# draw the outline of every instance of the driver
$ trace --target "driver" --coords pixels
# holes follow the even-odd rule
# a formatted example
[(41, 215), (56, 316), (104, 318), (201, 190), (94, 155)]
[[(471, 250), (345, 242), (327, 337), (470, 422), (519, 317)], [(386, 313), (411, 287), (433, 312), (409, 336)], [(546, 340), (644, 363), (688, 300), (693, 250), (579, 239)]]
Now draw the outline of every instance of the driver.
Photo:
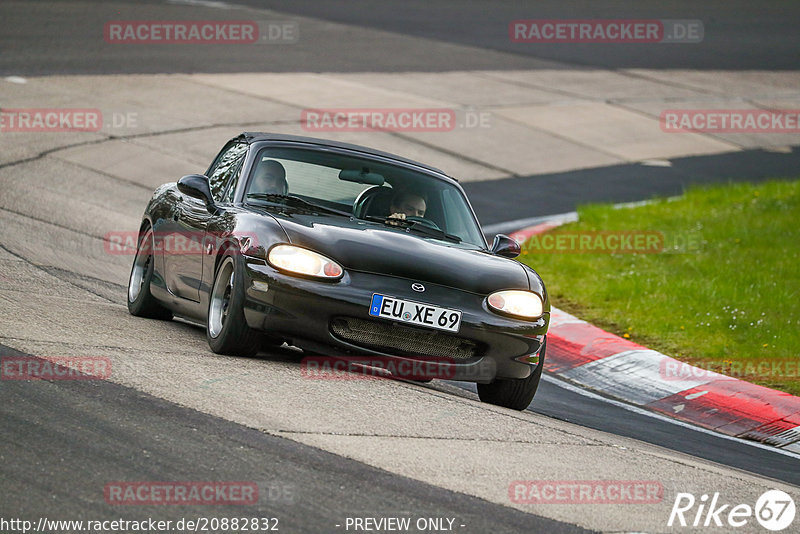
[(398, 191), (393, 196), (390, 205), (388, 219), (404, 219), (407, 217), (424, 217), (426, 210), (426, 203), (425, 198), (421, 195), (413, 192), (405, 191)]
[(251, 193), (261, 193), (287, 195), (288, 190), (288, 184), (286, 178), (286, 171), (282, 164), (274, 160), (268, 160), (261, 163), (256, 169), (249, 191)]

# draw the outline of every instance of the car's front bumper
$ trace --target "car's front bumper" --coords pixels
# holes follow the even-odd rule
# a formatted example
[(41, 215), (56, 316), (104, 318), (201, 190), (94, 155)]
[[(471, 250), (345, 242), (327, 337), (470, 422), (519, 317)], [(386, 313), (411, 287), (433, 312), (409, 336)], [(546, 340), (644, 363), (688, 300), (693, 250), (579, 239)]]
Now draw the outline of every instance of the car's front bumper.
[[(498, 315), (488, 310), (483, 296), (429, 283), (423, 293), (413, 292), (411, 284), (418, 281), (385, 275), (349, 271), (337, 282), (321, 281), (288, 275), (278, 271), (259, 258), (245, 256), (246, 290), (245, 317), (250, 327), (290, 338), (297, 345), (328, 356), (366, 355), (384, 358), (409, 359), (438, 357), (450, 363), (448, 378), (478, 382), (489, 382), (496, 378), (526, 378), (539, 364), (538, 354), (549, 324), (549, 312), (537, 321), (523, 321)], [(450, 333), (373, 317), (368, 314), (373, 293), (377, 293), (462, 311), (461, 323), (458, 333)], [(395, 340), (405, 337), (411, 350), (384, 346), (373, 338), (368, 344), (345, 336), (341, 323), (352, 319), (360, 327), (374, 325), (373, 336), (388, 335)], [(472, 357), (462, 351), (450, 352), (444, 348), (459, 345), (459, 339), (472, 349)], [(414, 340), (425, 341), (426, 355), (413, 352)], [(438, 342), (444, 347), (441, 356), (430, 351)]]

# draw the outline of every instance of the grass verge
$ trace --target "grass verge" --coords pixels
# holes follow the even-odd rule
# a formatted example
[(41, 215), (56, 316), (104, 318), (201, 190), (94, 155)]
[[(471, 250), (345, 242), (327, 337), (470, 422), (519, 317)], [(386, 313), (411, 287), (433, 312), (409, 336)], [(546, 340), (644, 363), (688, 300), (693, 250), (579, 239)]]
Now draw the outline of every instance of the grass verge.
[[(525, 242), (520, 260), (536, 269), (545, 281), (552, 304), (614, 333), (685, 362), (800, 396), (800, 181), (771, 181), (756, 185), (746, 184), (691, 188), (679, 199), (657, 199), (643, 206), (620, 209), (607, 205), (591, 205), (578, 208), (579, 220)], [(620, 244), (629, 250), (619, 251)]]

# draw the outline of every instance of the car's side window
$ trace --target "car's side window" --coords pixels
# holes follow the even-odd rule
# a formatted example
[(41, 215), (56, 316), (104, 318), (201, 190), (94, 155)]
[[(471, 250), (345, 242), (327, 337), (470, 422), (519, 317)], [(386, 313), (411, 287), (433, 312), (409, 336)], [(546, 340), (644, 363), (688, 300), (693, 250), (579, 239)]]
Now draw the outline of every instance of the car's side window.
[(232, 177), (228, 186), (224, 194), (224, 198), (227, 203), (232, 203), (234, 199), (235, 191), (242, 173), (243, 164), (245, 157), (244, 155), (238, 159), (238, 163), (234, 169), (232, 173)]
[(209, 171), (209, 179), (211, 192), (215, 201), (220, 202), (223, 200), (224, 193), (229, 182), (238, 177), (242, 162), (246, 154), (248, 145), (245, 143), (237, 142), (228, 146), (219, 155)]

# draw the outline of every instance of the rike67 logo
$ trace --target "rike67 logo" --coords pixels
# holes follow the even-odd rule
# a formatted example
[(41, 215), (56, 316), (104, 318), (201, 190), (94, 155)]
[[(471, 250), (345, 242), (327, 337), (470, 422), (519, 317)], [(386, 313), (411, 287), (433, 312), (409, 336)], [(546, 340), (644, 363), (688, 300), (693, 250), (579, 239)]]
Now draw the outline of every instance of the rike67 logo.
[(768, 490), (759, 497), (753, 508), (748, 504), (742, 504), (734, 505), (721, 502), (719, 493), (715, 492), (710, 499), (708, 494), (703, 494), (698, 500), (692, 493), (678, 493), (666, 526), (697, 527), (715, 527), (736, 528), (745, 526), (755, 517), (756, 521), (764, 528), (771, 531), (781, 531), (793, 524), (796, 511), (795, 503), (791, 496), (781, 490)]

